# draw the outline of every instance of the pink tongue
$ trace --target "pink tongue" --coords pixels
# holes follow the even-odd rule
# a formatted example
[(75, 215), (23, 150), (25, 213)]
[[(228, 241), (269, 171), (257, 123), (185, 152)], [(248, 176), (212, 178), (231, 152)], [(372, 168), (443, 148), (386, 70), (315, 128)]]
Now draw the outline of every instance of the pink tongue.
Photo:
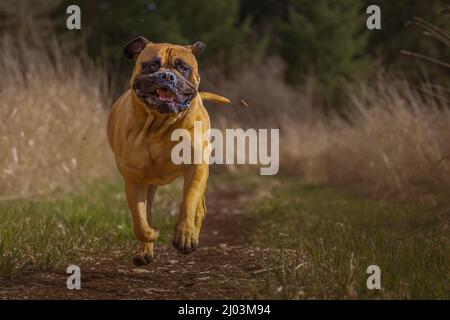
[(157, 95), (158, 93), (159, 97), (164, 98), (168, 98), (172, 97), (172, 95), (168, 90), (164, 89), (157, 89)]

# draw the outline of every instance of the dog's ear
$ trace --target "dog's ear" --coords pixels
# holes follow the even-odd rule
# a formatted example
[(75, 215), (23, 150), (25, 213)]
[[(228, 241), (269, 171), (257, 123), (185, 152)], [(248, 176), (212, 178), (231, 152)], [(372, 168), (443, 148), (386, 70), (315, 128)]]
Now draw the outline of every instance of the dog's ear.
[(144, 37), (140, 36), (136, 38), (127, 43), (123, 50), (123, 56), (128, 59), (135, 59), (150, 41)]
[(192, 45), (185, 46), (191, 50), (194, 55), (197, 55), (201, 53), (206, 47), (206, 45), (202, 42), (198, 41), (200, 42), (197, 42)]

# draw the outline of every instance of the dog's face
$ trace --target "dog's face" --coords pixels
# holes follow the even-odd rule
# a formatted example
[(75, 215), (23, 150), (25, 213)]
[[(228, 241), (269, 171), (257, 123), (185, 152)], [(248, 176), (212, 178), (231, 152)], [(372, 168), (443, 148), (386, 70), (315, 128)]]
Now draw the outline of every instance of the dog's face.
[(172, 45), (165, 43), (159, 44), (153, 43), (143, 37), (140, 37), (129, 42), (124, 49), (124, 56), (129, 59), (134, 58), (136, 62), (130, 84), (137, 97), (143, 101), (148, 107), (152, 108), (161, 113), (179, 113), (189, 108), (191, 104), (192, 99), (197, 95), (200, 78), (198, 74), (198, 67), (195, 55), (201, 52), (205, 47), (204, 43), (198, 42), (193, 45), (187, 46)]

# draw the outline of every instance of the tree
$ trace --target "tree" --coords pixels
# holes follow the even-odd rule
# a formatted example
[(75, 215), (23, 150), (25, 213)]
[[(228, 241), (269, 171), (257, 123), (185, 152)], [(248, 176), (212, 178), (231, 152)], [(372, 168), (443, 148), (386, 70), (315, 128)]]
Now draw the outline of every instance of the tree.
[(386, 0), (378, 0), (372, 2), (380, 6), (382, 14), (382, 29), (376, 32), (371, 33), (369, 41), (369, 50), (375, 55), (389, 68), (393, 68), (408, 77), (411, 81), (418, 80), (422, 81), (424, 73), (434, 81), (439, 80), (444, 81), (448, 79), (448, 71), (436, 65), (424, 62), (424, 63), (401, 54), (402, 50), (414, 52), (440, 60), (446, 60), (448, 56), (448, 49), (445, 44), (435, 41), (424, 36), (420, 27), (410, 23), (416, 17), (422, 19), (443, 30), (450, 31), (450, 20), (449, 15), (439, 14), (439, 10), (443, 8), (448, 1), (440, 0), (419, 1), (409, 0), (398, 1)]
[(180, 44), (190, 44), (196, 41), (204, 41), (208, 48), (200, 58), (203, 62), (218, 65), (224, 70), (230, 72), (248, 59), (253, 55), (262, 54), (264, 47), (263, 42), (250, 41), (250, 19), (239, 20), (240, 0), (199, 0), (190, 2), (188, 6), (184, 0), (173, 0), (169, 1), (159, 0), (147, 1), (143, 0), (125, 1), (111, 1), (101, 0), (97, 1), (82, 0), (74, 2), (82, 8), (82, 26), (91, 32), (91, 36), (88, 40), (90, 52), (95, 56), (102, 55), (119, 59), (123, 45), (130, 39), (139, 35), (143, 35), (155, 42), (170, 42)]
[(365, 15), (362, 10), (362, 1), (348, 0), (291, 0), (289, 4), (287, 17), (283, 20), (278, 20), (276, 28), (279, 36), (277, 46), (281, 55), (288, 65), (285, 78), (290, 82), (296, 84), (304, 82), (307, 76), (312, 73), (315, 79), (315, 84), (318, 96), (322, 97), (326, 106), (338, 108), (342, 107), (344, 97), (341, 90), (344, 83), (364, 76), (369, 68), (368, 60), (364, 57), (367, 43), (367, 33), (362, 32), (365, 25)]

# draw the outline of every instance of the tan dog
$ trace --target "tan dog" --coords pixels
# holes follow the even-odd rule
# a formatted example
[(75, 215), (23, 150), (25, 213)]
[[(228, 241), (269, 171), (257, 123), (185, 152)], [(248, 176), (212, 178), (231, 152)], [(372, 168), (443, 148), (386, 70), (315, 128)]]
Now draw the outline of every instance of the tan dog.
[(125, 191), (132, 218), (135, 235), (142, 242), (140, 252), (133, 260), (136, 265), (148, 264), (153, 258), (153, 242), (157, 240), (159, 232), (151, 223), (151, 213), (152, 203), (158, 186), (167, 184), (180, 176), (184, 177), (183, 198), (172, 244), (182, 253), (191, 253), (197, 248), (201, 226), (206, 213), (205, 200), (205, 192), (208, 176), (208, 163), (175, 165), (171, 159), (172, 148), (177, 142), (171, 140), (171, 133), (178, 128), (187, 129), (193, 135), (194, 121), (202, 121), (202, 131), (210, 129), (210, 120), (201, 100), (208, 100), (221, 103), (230, 103), (227, 99), (211, 93), (199, 93), (198, 88), (200, 80), (197, 62), (195, 56), (206, 47), (201, 41), (189, 46), (181, 46), (164, 43), (158, 44), (149, 41), (142, 36), (129, 42), (124, 49), (124, 57), (135, 59), (135, 66), (130, 82), (130, 88), (114, 103), (109, 117), (107, 130), (109, 142), (114, 153), (118, 169), (125, 181)]

